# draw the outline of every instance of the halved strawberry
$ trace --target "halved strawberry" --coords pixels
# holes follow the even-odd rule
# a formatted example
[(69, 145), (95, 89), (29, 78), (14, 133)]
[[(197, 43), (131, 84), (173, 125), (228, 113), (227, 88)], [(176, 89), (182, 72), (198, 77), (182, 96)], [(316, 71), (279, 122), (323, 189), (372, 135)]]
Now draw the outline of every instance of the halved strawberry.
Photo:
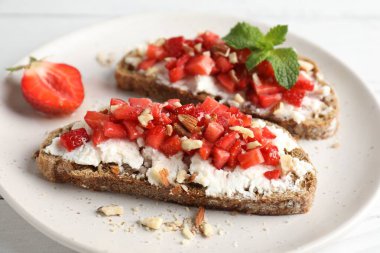
[(281, 174), (281, 170), (279, 169), (273, 169), (275, 170), (267, 171), (265, 172), (264, 175), (267, 179), (271, 180), (272, 179), (277, 179), (279, 178)]
[(258, 95), (259, 102), (261, 107), (266, 108), (273, 106), (279, 102), (280, 102), (282, 97), (281, 93), (276, 93), (278, 94), (273, 94), (269, 95), (269, 94), (262, 95)]
[(70, 132), (63, 133), (60, 137), (60, 142), (63, 147), (69, 152), (89, 141), (89, 137), (85, 129), (84, 128), (81, 128), (77, 129), (68, 131)]
[(283, 93), (283, 100), (292, 105), (297, 106), (295, 107), (300, 107), (302, 103), (302, 101), (305, 95), (305, 91), (304, 90), (292, 89), (290, 90), (288, 90)]
[(138, 127), (138, 123), (135, 121), (128, 120), (124, 120), (123, 123), (123, 124), (125, 128), (129, 139), (131, 140), (135, 140), (143, 135), (143, 131), (142, 129)]
[(230, 156), (230, 153), (222, 149), (221, 149), (214, 147), (212, 151), (213, 160), (212, 161), (213, 165), (218, 169), (224, 168), (223, 167), (227, 162)]
[(224, 130), (223, 126), (216, 122), (210, 122), (207, 126), (205, 132), (204, 131), (204, 136), (206, 139), (207, 140), (211, 142), (214, 142), (223, 134)]
[(201, 141), (203, 142), (202, 146), (199, 150), (199, 154), (200, 156), (203, 160), (207, 160), (209, 157), (210, 156), (213, 145), (213, 144), (205, 140)]
[(158, 125), (160, 126), (156, 126), (148, 130), (147, 130), (145, 138), (145, 144), (148, 146), (150, 146), (156, 149), (158, 149), (164, 140), (165, 138), (165, 134), (166, 130), (164, 126)]
[(215, 144), (215, 146), (227, 151), (229, 151), (232, 146), (235, 142), (238, 137), (238, 134), (235, 132), (231, 132), (227, 134), (226, 135), (221, 137)]
[(125, 138), (127, 137), (127, 133), (123, 125), (109, 121), (104, 124), (104, 136), (108, 137), (109, 138)]
[(277, 146), (271, 145), (273, 144), (268, 144), (266, 145), (260, 149), (260, 150), (265, 161), (265, 164), (275, 166), (279, 164), (280, 158)]
[(166, 56), (166, 52), (163, 46), (157, 46), (153, 44), (149, 44), (147, 48), (146, 54), (148, 59), (154, 59), (159, 61), (165, 58)]
[(174, 155), (182, 150), (181, 146), (181, 142), (179, 137), (177, 136), (179, 135), (173, 135), (165, 140), (160, 146), (160, 149), (165, 155), (170, 156)]
[(215, 64), (213, 60), (210, 56), (204, 55), (198, 55), (193, 57), (187, 62), (187, 63), (185, 67), (186, 73), (190, 74), (191, 75), (209, 75), (215, 65)]
[(91, 129), (103, 129), (105, 123), (109, 121), (110, 121), (110, 119), (109, 115), (94, 111), (87, 111), (86, 115), (85, 115), (84, 119)]
[(235, 90), (235, 85), (236, 85), (235, 81), (234, 81), (229, 73), (220, 73), (217, 77), (217, 79), (223, 88), (224, 87), (228, 92), (233, 93)]
[(47, 114), (56, 115), (68, 114), (71, 113), (80, 106), (84, 98), (84, 90), (80, 72), (75, 67), (61, 63), (54, 63), (36, 59), (31, 56), (29, 65), (10, 68), (6, 69), (12, 72), (20, 69), (24, 69), (24, 73), (21, 82), (21, 87), (23, 95), (29, 104), (37, 110)]
[(246, 169), (255, 165), (263, 163), (265, 161), (259, 149), (253, 149), (245, 153), (240, 153), (242, 154), (238, 155), (238, 159), (240, 166), (244, 169)]

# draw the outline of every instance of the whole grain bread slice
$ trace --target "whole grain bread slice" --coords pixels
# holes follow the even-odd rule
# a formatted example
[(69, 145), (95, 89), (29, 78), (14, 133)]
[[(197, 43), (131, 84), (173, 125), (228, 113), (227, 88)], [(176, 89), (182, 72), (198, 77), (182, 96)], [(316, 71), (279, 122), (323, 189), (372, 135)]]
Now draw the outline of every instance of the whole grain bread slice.
[[(313, 65), (313, 77), (323, 86), (329, 86), (331, 89), (331, 95), (329, 100), (323, 101), (331, 110), (328, 114), (320, 115), (310, 118), (298, 123), (292, 119), (286, 120), (276, 117), (273, 112), (277, 108), (274, 108), (269, 114), (263, 115), (256, 113), (252, 106), (249, 102), (244, 103), (239, 109), (243, 112), (278, 124), (286, 129), (296, 137), (306, 139), (324, 139), (334, 135), (338, 128), (338, 99), (332, 87), (324, 81), (317, 65), (315, 62), (305, 57), (299, 58)], [(126, 63), (125, 58), (136, 52), (132, 51), (127, 54), (118, 64), (115, 73), (115, 77), (119, 88), (129, 91), (137, 92), (143, 96), (149, 97), (161, 101), (165, 101), (172, 98), (179, 98), (183, 104), (202, 102), (208, 96), (214, 97), (217, 101), (221, 99), (217, 96), (204, 92), (193, 93), (182, 89), (164, 84), (157, 79), (153, 73), (136, 71), (133, 65)]]
[[(145, 177), (136, 177), (136, 170), (131, 169), (128, 165), (123, 165), (125, 171), (120, 174), (114, 172), (115, 164), (101, 164), (96, 167), (76, 164), (62, 158), (62, 157), (49, 154), (44, 151), (45, 147), (51, 144), (53, 139), (61, 134), (70, 130), (72, 125), (51, 132), (43, 142), (35, 157), (38, 168), (44, 177), (51, 182), (60, 183), (69, 183), (84, 188), (96, 191), (106, 191), (118, 193), (122, 193), (191, 206), (202, 206), (207, 208), (227, 210), (260, 215), (280, 215), (299, 214), (307, 212), (311, 207), (313, 200), (317, 182), (315, 173), (309, 172), (305, 176), (299, 191), (287, 191), (283, 193), (273, 193), (269, 195), (263, 195), (257, 194), (255, 198), (244, 198), (238, 195), (234, 197), (215, 197), (207, 196), (203, 186), (190, 182), (166, 187), (151, 185)], [(290, 155), (309, 162), (308, 156), (301, 148), (297, 148), (288, 153)]]

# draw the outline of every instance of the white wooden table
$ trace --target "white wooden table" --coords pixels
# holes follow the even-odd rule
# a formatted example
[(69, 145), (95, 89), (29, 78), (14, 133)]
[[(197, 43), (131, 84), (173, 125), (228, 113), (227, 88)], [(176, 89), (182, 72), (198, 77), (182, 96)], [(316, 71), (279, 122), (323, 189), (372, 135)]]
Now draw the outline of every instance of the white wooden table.
[[(136, 1), (120, 0), (95, 1), (87, 0), (70, 0), (60, 1), (38, 0), (31, 1), (25, 0), (0, 0), (0, 69), (2, 70), (11, 65), (35, 48), (55, 38), (77, 29), (116, 17), (150, 11), (200, 11), (208, 13), (223, 13), (248, 17), (253, 17), (259, 21), (271, 24), (281, 23), (290, 25), (290, 30), (312, 41), (331, 52), (356, 71), (373, 91), (380, 102), (380, 73), (379, 69), (380, 49), (380, 2), (375, 0), (348, 1), (318, 0), (319, 1), (299, 0), (276, 1), (240, 0), (231, 1), (223, 0), (194, 1), (160, 0), (153, 1), (145, 0)], [(15, 213), (0, 196), (0, 252), (8, 253), (23, 252), (37, 252), (41, 253), (60, 252), (73, 252), (49, 239), (31, 226)], [(344, 234), (319, 248), (314, 252), (380, 252), (380, 198), (361, 221)], [(5, 71), (0, 71), (0, 76), (6, 75)]]

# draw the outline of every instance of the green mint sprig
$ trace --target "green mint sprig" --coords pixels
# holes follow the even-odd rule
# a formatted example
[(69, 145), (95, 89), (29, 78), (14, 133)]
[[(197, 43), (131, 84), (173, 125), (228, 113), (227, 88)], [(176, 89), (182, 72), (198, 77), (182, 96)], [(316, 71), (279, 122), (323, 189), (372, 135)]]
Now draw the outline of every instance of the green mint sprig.
[(293, 48), (274, 48), (281, 44), (286, 40), (286, 36), (288, 29), (287, 25), (278, 25), (270, 29), (265, 35), (256, 27), (244, 22), (240, 22), (232, 28), (228, 34), (223, 39), (226, 43), (228, 45), (236, 49), (243, 49), (247, 48), (251, 50), (251, 53), (246, 62), (246, 66), (249, 71), (265, 60), (269, 61), (273, 68), (277, 82), (286, 89), (290, 89), (296, 82), (299, 74), (299, 68), (298, 57)]

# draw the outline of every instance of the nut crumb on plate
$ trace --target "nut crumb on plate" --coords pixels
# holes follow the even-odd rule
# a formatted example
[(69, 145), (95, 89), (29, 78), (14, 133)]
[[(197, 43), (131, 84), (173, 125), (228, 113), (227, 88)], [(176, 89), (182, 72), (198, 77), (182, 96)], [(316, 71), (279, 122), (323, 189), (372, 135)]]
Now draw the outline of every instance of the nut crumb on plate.
[(146, 227), (152, 229), (156, 230), (160, 228), (163, 222), (163, 219), (159, 217), (149, 217), (140, 221), (141, 224)]
[(124, 211), (123, 207), (118, 205), (112, 204), (111, 205), (103, 206), (99, 207), (97, 210), (98, 213), (103, 215), (106, 216), (119, 216), (123, 215)]

